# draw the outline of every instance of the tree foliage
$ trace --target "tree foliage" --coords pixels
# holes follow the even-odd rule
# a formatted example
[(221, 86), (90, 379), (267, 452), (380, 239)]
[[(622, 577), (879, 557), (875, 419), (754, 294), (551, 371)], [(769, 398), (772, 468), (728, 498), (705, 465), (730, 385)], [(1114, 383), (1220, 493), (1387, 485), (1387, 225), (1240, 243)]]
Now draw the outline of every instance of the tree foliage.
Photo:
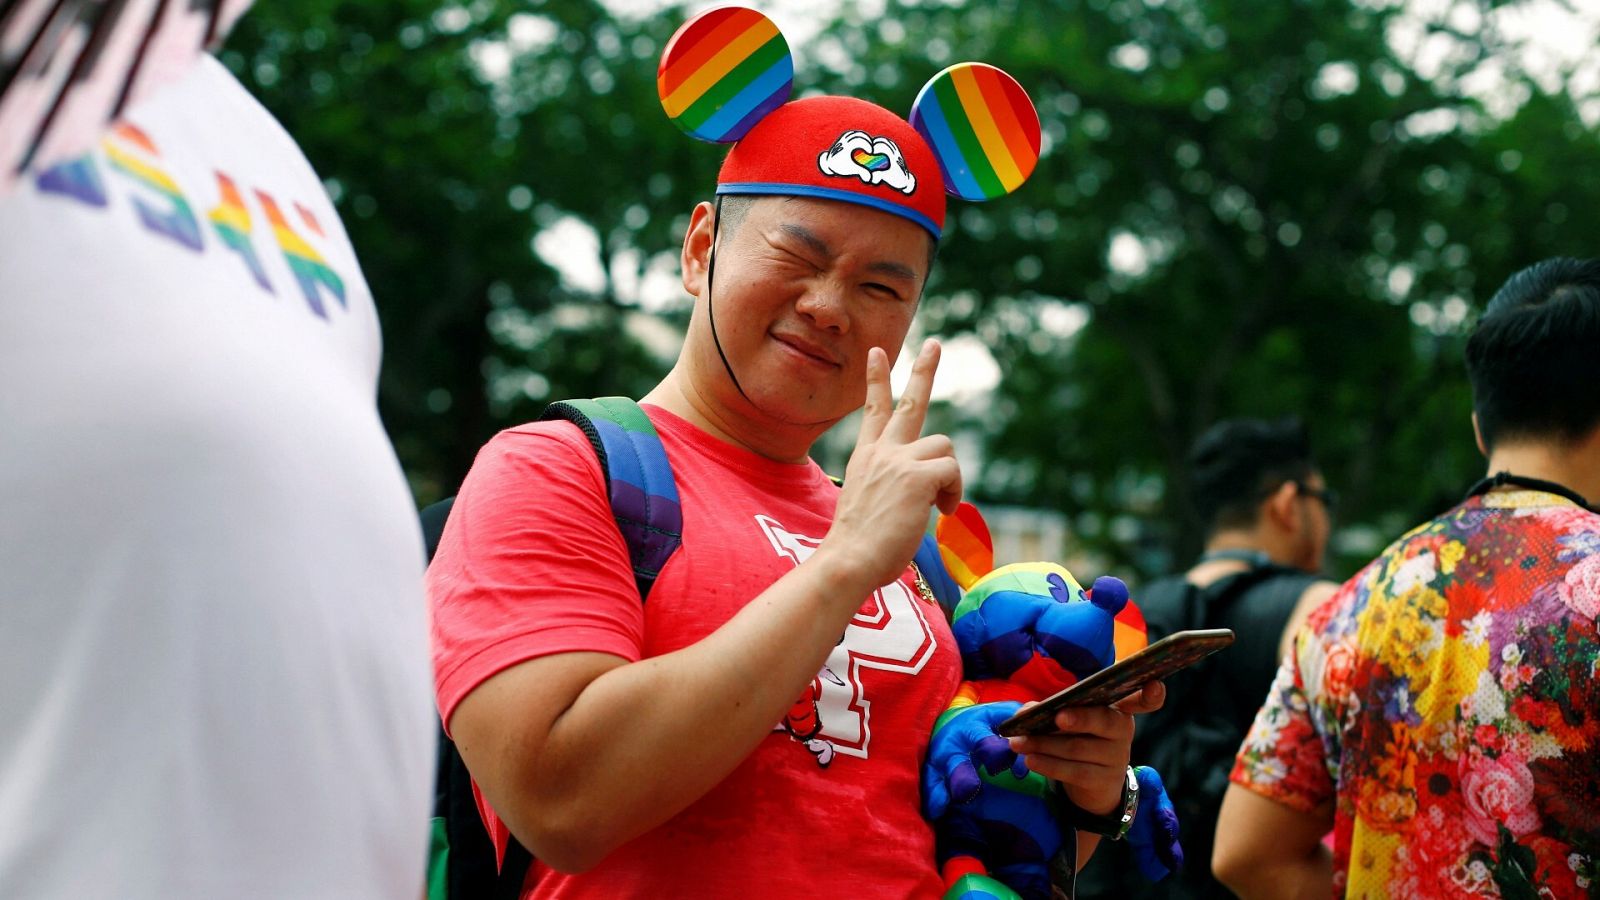
[(1198, 525), (1188, 518), (1184, 454), (1198, 432), (1223, 416), (1300, 414), (1307, 419), (1331, 481), (1350, 498), (1345, 522), (1371, 527), (1360, 553), (1453, 501), (1481, 468), (1471, 435), (1461, 349), (1472, 313), (1512, 271), (1546, 255), (1588, 255), (1600, 177), (1577, 161), (1593, 157), (1597, 142), (1566, 94), (1545, 94), (1526, 76), (1505, 85), (1533, 95), (1511, 119), (1498, 121), (1461, 87), (1468, 74), (1507, 49), (1488, 31), (1452, 36), (1448, 63), (1428, 77), (1389, 40), (1408, 10), (1331, 0), (1265, 4), (1242, 0), (1149, 4), (1124, 0), (1015, 1), (956, 7), (891, 2), (876, 25), (849, 15), (825, 35), (851, 63), (836, 74), (840, 90), (877, 84), (891, 106), (905, 110), (925, 74), (964, 57), (994, 61), (1018, 77), (1038, 104), (1050, 149), (1030, 183), (1006, 200), (958, 209), (938, 291), (924, 314), (936, 334), (974, 330), (997, 355), (1005, 376), (991, 406), (971, 411), (989, 450), (978, 491), (992, 498), (1068, 510), (1081, 540), (1146, 573), (1180, 562), (1199, 547)]
[[(924, 80), (948, 63), (975, 58), (1005, 67), (1030, 91), (1041, 113), (1047, 148), (1034, 179), (1013, 196), (980, 206), (952, 200), (950, 234), (921, 316), (929, 334), (977, 334), (999, 362), (1004, 378), (985, 402), (944, 411), (944, 420), (982, 440), (985, 466), (967, 477), (977, 498), (1064, 510), (1083, 544), (1126, 571), (1151, 573), (1192, 554), (1200, 537), (1186, 513), (1185, 449), (1200, 430), (1223, 415), (1304, 415), (1332, 483), (1350, 498), (1342, 519), (1353, 555), (1448, 504), (1482, 466), (1472, 442), (1461, 347), (1474, 313), (1512, 270), (1549, 255), (1591, 255), (1600, 191), (1596, 135), (1570, 96), (1508, 66), (1494, 97), (1466, 87), (1513, 52), (1488, 24), (1500, 2), (1459, 0), (1479, 27), (1424, 26), (1429, 61), (1396, 39), (1417, 26), (1408, 7), (1347, 0), (1080, 0), (931, 3), (885, 0), (869, 14), (847, 3), (798, 51), (797, 88), (859, 95), (904, 113)], [(682, 325), (684, 302), (643, 309), (641, 283), (670, 283), (688, 210), (708, 194), (721, 153), (681, 136), (658, 109), (655, 63), (682, 10), (632, 19), (593, 1), (325, 4), (280, 0), (253, 9), (224, 54), (326, 175), (382, 309), (387, 350), (380, 403), (421, 502), (450, 492), (492, 430), (531, 417), (548, 398), (644, 391), (671, 361), (661, 324)], [(587, 283), (544, 258), (590, 241)]]
[[(498, 428), (533, 417), (548, 398), (641, 392), (664, 371), (664, 364), (626, 326), (639, 313), (620, 298), (614, 284), (631, 258), (638, 269), (673, 242), (674, 216), (687, 211), (688, 174), (709, 185), (714, 157), (699, 158), (656, 114), (653, 59), (674, 25), (664, 17), (626, 24), (589, 0), (557, 0), (533, 5), (487, 0), (457, 7), (419, 0), (375, 4), (263, 3), (242, 21), (223, 55), (300, 142), (331, 188), (379, 303), (386, 340), (380, 405), (420, 501), (454, 492), (479, 446)], [(568, 284), (533, 248), (539, 235), (575, 219), (600, 234), (604, 281), (598, 288)]]

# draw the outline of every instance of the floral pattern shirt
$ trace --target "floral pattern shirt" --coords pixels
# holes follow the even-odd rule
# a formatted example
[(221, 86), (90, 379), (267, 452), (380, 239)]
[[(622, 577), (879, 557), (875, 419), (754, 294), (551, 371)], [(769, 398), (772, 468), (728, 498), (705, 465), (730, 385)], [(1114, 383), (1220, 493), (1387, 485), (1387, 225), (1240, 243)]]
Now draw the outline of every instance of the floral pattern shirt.
[(1230, 775), (1234, 783), (1302, 812), (1334, 808), (1334, 897), (1600, 897), (1600, 541), (1600, 516), (1543, 491), (1515, 491), (1475, 497), (1401, 538), (1312, 615), (1283, 664)]

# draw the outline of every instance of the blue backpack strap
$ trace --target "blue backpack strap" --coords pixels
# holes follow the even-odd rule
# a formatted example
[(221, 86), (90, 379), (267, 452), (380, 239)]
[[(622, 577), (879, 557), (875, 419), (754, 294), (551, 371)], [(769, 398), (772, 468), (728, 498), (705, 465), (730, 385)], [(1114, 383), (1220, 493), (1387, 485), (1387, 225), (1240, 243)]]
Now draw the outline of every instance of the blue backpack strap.
[(643, 602), (668, 559), (682, 543), (682, 512), (671, 467), (659, 436), (650, 420), (634, 400), (623, 397), (560, 401), (547, 406), (540, 420), (562, 419), (576, 424), (590, 441), (608, 485), (610, 503), (614, 519), (628, 547), (632, 569)]
[(926, 534), (920, 544), (912, 560), (936, 600), (948, 615), (953, 615), (961, 600), (962, 594), (961, 589), (953, 579), (944, 564), (935, 535)]

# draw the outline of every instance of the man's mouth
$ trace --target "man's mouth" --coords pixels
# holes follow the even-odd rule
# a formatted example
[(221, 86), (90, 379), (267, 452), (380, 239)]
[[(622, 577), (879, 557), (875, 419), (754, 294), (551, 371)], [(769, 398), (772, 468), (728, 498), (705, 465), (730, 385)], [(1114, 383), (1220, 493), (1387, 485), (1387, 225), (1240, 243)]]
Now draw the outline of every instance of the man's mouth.
[(774, 339), (796, 353), (818, 364), (836, 368), (841, 366), (841, 362), (830, 352), (825, 348), (793, 335), (783, 334), (773, 334)]

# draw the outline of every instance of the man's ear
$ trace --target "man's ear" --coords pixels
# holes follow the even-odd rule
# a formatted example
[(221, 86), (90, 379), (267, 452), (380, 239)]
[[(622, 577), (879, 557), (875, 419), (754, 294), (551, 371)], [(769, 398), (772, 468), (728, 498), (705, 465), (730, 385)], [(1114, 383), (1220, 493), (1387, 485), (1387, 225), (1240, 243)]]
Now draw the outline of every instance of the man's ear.
[(696, 205), (692, 213), (689, 227), (684, 238), (680, 259), (680, 265), (683, 288), (694, 298), (700, 297), (707, 282), (714, 235), (715, 207), (709, 201), (702, 201)]
[(1471, 421), (1475, 439), (1476, 445), (1482, 455), (1486, 458), (1489, 456), (1477, 413), (1475, 411), (1471, 413)]
[(1263, 508), (1268, 521), (1282, 530), (1293, 532), (1298, 530), (1300, 521), (1295, 504), (1299, 493), (1299, 487), (1292, 481), (1286, 481), (1275, 490), (1264, 502)]

